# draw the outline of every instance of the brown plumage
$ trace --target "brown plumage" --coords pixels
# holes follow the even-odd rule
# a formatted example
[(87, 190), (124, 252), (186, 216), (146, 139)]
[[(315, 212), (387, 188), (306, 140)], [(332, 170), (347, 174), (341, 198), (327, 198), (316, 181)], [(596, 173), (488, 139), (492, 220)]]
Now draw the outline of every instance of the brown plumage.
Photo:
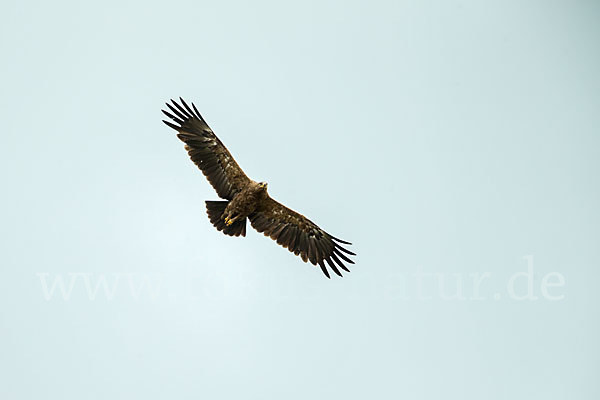
[(185, 143), (185, 148), (193, 162), (198, 166), (221, 198), (227, 201), (206, 201), (207, 212), (211, 223), (220, 231), (231, 236), (246, 236), (246, 219), (250, 220), (252, 227), (270, 237), (288, 250), (301, 257), (304, 262), (310, 261), (314, 265), (319, 265), (323, 273), (330, 278), (325, 262), (336, 275), (342, 276), (340, 269), (349, 272), (344, 263), (355, 264), (348, 256), (355, 254), (341, 246), (352, 244), (328, 234), (307, 218), (272, 199), (267, 192), (267, 184), (262, 182), (258, 183), (247, 177), (226, 148), (206, 123), (192, 102), (192, 109), (180, 97), (181, 105), (171, 99), (172, 104), (166, 103), (170, 111), (161, 111), (174, 122), (162, 121), (178, 132), (178, 138)]

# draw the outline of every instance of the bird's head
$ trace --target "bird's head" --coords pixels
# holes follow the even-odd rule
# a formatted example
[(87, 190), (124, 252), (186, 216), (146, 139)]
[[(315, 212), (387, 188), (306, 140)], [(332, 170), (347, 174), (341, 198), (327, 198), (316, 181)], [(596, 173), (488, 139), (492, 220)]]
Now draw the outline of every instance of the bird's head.
[(268, 185), (267, 182), (259, 182), (258, 184), (260, 188), (265, 189), (266, 189)]

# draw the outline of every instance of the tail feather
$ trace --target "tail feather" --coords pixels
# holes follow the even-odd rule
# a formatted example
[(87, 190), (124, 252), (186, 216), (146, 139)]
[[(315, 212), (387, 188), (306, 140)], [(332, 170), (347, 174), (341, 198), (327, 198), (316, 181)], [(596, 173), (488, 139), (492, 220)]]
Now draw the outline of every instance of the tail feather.
[(227, 235), (234, 236), (246, 236), (246, 222), (247, 218), (234, 222), (232, 225), (228, 226), (224, 223), (223, 213), (229, 202), (230, 201), (206, 201), (206, 207), (208, 216), (211, 223), (215, 226), (217, 230), (221, 231)]

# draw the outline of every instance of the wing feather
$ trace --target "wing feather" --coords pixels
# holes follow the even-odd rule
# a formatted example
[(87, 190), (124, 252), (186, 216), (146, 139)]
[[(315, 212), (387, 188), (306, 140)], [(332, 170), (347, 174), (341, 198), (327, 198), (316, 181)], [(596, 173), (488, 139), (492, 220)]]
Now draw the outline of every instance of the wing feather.
[(319, 263), (319, 265), (322, 271), (329, 280), (330, 278), (330, 277), (329, 273), (324, 264), (322, 260)]
[(354, 264), (354, 261), (353, 261), (347, 257), (336, 248), (334, 248), (333, 252), (339, 257), (341, 258), (345, 261), (351, 264)]
[(343, 252), (349, 255), (351, 255), (355, 256), (356, 254), (351, 251), (348, 250), (342, 247), (335, 243), (334, 244), (335, 248), (342, 251)]
[(335, 254), (331, 254), (331, 256), (330, 256), (333, 261), (343, 269), (347, 271), (350, 271), (347, 268), (339, 259)]
[(176, 124), (168, 121), (162, 121), (167, 125), (178, 132), (178, 138), (186, 144), (185, 148), (191, 159), (203, 173), (221, 198), (231, 200), (235, 194), (248, 184), (250, 180), (236, 162), (227, 149), (202, 118), (195, 105), (192, 103), (193, 109), (180, 97), (181, 105), (175, 101), (171, 100), (172, 104), (166, 103), (167, 108), (171, 111), (162, 110), (162, 112)]
[(348, 263), (355, 264), (352, 260), (343, 254), (356, 255), (343, 247), (338, 243), (350, 244), (330, 235), (304, 216), (284, 206), (273, 199), (269, 197), (259, 206), (256, 212), (249, 216), (250, 221), (253, 228), (274, 240), (294, 254), (300, 256), (305, 263), (309, 261), (314, 265), (318, 265), (326, 276), (330, 276), (325, 264), (337, 275), (342, 276), (340, 269), (350, 272), (341, 259)]

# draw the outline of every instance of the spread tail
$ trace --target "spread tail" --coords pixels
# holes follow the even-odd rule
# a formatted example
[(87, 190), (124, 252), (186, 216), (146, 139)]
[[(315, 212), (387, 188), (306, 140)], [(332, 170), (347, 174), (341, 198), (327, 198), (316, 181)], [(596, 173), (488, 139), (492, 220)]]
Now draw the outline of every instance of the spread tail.
[(211, 223), (215, 226), (217, 230), (221, 231), (227, 235), (234, 236), (245, 236), (246, 232), (246, 222), (247, 218), (242, 219), (235, 222), (229, 226), (226, 225), (223, 218), (223, 213), (229, 202), (230, 201), (206, 201), (206, 207), (208, 216)]

